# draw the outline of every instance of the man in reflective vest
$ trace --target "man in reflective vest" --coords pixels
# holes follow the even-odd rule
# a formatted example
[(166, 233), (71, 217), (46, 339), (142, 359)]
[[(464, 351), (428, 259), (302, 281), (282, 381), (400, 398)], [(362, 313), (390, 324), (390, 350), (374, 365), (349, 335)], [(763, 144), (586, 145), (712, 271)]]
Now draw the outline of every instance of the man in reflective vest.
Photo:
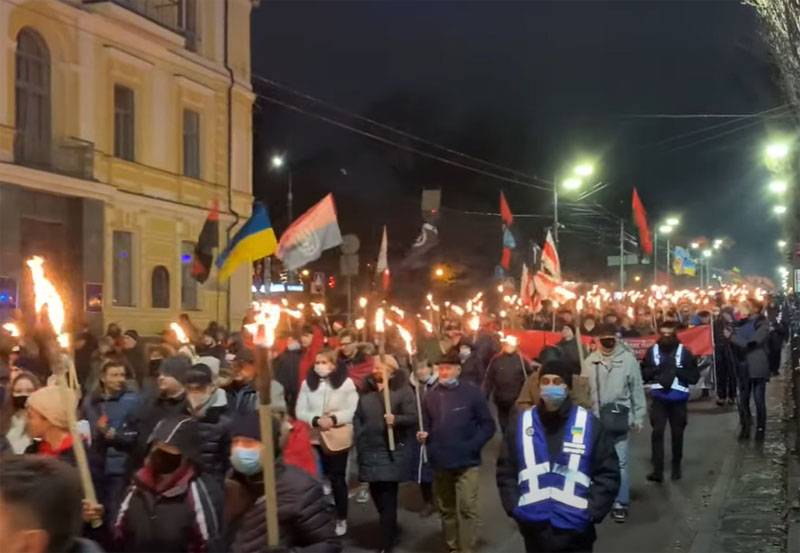
[(663, 482), (664, 455), (664, 433), (667, 422), (671, 425), (672, 465), (671, 479), (676, 480), (681, 479), (681, 464), (683, 448), (683, 435), (687, 420), (687, 404), (689, 397), (689, 385), (698, 383), (699, 373), (694, 356), (679, 340), (676, 334), (677, 326), (675, 322), (665, 321), (659, 325), (659, 337), (657, 343), (649, 348), (642, 362), (643, 379), (650, 390), (651, 401), (650, 410), (650, 419), (652, 427), (651, 446), (651, 456), (653, 472), (646, 476), (648, 480), (654, 482)]
[(503, 505), (508, 515), (515, 519), (525, 542), (526, 552), (591, 552), (596, 537), (594, 525), (602, 520), (611, 509), (620, 485), (620, 472), (613, 441), (605, 432), (597, 418), (588, 410), (574, 404), (568, 394), (574, 370), (566, 361), (554, 360), (546, 363), (539, 372), (540, 399), (538, 404), (517, 414), (516, 420), (509, 424), (497, 469), (497, 483)]

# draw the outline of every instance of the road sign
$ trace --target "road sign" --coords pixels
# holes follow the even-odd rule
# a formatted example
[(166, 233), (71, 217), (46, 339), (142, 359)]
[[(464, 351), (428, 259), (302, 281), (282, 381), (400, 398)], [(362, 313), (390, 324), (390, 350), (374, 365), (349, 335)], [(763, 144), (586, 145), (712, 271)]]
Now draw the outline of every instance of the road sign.
[(357, 276), (359, 272), (359, 254), (345, 254), (340, 257), (340, 272), (341, 276)]
[(325, 291), (325, 272), (315, 272), (311, 280), (310, 287), (310, 293), (316, 295), (324, 295)]
[[(634, 265), (639, 264), (639, 257), (635, 254), (626, 254), (624, 257), (624, 265)], [(620, 256), (607, 256), (607, 266), (620, 266)]]

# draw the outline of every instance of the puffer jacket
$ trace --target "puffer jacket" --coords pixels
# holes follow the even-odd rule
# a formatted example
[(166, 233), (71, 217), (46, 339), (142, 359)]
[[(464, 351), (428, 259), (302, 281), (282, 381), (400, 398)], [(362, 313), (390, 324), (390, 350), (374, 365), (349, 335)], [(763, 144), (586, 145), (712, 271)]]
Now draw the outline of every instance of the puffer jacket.
[(415, 400), (405, 372), (399, 369), (389, 381), (391, 411), (395, 418), (394, 427), (395, 451), (389, 451), (388, 444), (387, 429), (384, 419), (385, 410), (383, 392), (379, 391), (373, 377), (369, 377), (365, 383), (365, 391), (361, 396), (354, 417), (354, 435), (358, 454), (359, 472), (359, 480), (363, 482), (402, 482), (408, 475), (413, 446), (416, 442), (415, 433), (418, 418), (416, 411)]
[(160, 421), (168, 417), (181, 414), (185, 411), (185, 393), (175, 398), (165, 398), (158, 395), (154, 395), (142, 401), (133, 417), (133, 427), (137, 434), (136, 443), (129, 457), (126, 473), (131, 475), (142, 466), (149, 450), (150, 438), (153, 431)]
[[(128, 463), (129, 452), (136, 442), (137, 436), (137, 431), (134, 418), (140, 403), (138, 394), (124, 389), (115, 395), (107, 395), (98, 389), (83, 400), (82, 411), (83, 417), (88, 420), (92, 433), (92, 448), (104, 462), (104, 467), (103, 471), (105, 475), (121, 476), (125, 474)], [(103, 416), (108, 417), (107, 425), (109, 429), (113, 429), (113, 437), (109, 437), (97, 431), (97, 422)]]
[(488, 367), (483, 387), (487, 397), (494, 394), (494, 402), (499, 406), (508, 407), (514, 404), (527, 378), (532, 372), (530, 363), (518, 351), (513, 353), (501, 352), (492, 359)]
[(313, 427), (312, 443), (319, 443), (318, 424), (318, 419), (326, 414), (335, 418), (335, 425), (352, 424), (353, 418), (358, 402), (358, 393), (352, 380), (347, 376), (346, 369), (343, 364), (339, 364), (336, 371), (327, 378), (320, 378), (314, 371), (310, 372), (301, 387), (296, 407), (296, 418)]
[[(279, 544), (293, 553), (339, 553), (341, 546), (335, 535), (335, 516), (332, 502), (324, 495), (321, 483), (300, 469), (285, 465), (279, 461), (275, 464), (279, 531)], [(266, 528), (263, 491), (263, 481), (260, 474), (253, 477), (248, 477), (234, 471), (226, 483), (225, 493), (226, 499), (225, 507), (226, 517), (230, 518), (227, 542), (232, 553), (261, 553), (265, 550), (266, 538)]]
[(222, 485), (226, 473), (229, 468), (231, 419), (228, 407), (226, 393), (221, 389), (216, 389), (207, 406), (198, 413), (189, 409), (188, 413), (198, 421), (198, 431), (200, 438), (200, 462), (203, 472), (213, 477)]
[(735, 329), (730, 341), (739, 348), (740, 355), (743, 359), (741, 375), (751, 378), (767, 378), (771, 376), (769, 364), (768, 350), (769, 328), (769, 322), (764, 316), (750, 318)]

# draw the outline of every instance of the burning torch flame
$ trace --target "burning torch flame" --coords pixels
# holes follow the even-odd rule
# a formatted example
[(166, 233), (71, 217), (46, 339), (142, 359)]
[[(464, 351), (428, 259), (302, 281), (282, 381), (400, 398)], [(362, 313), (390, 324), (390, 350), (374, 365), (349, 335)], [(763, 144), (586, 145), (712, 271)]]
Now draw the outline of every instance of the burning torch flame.
[(64, 346), (66, 342), (66, 335), (62, 334), (65, 318), (65, 312), (64, 305), (52, 282), (46, 278), (43, 266), (44, 260), (38, 256), (34, 256), (26, 262), (31, 272), (33, 282), (35, 301), (35, 311), (40, 314), (44, 306), (47, 305), (47, 313), (51, 324), (58, 338), (59, 343)]
[(460, 317), (464, 315), (464, 309), (461, 307), (457, 305), (451, 305), (450, 308), (454, 313)]
[(313, 311), (316, 316), (321, 316), (325, 312), (325, 308), (324, 304), (320, 303), (310, 303), (311, 307)]
[(420, 319), (419, 321), (420, 323), (428, 334), (432, 334), (433, 332), (433, 324), (429, 321), (425, 319)]
[(172, 322), (170, 325), (170, 329), (174, 332), (178, 341), (182, 344), (188, 344), (190, 341), (187, 336), (182, 327), (176, 322)]
[(384, 315), (384, 311), (383, 307), (380, 307), (376, 310), (375, 315), (374, 326), (375, 332), (380, 334), (385, 332), (384, 319), (385, 319)]
[(576, 302), (576, 310), (579, 314), (583, 309), (583, 297), (580, 297)]
[(365, 309), (367, 306), (368, 302), (367, 298), (362, 296), (362, 297), (359, 298), (358, 302), (361, 309)]
[(390, 306), (390, 310), (396, 314), (402, 319), (405, 318), (405, 312), (401, 309), (395, 306)]
[(403, 326), (397, 325), (397, 329), (400, 336), (405, 344), (406, 351), (411, 355), (415, 353), (413, 340), (410, 332), (405, 328)]
[(364, 329), (366, 324), (366, 320), (362, 317), (363, 318), (359, 318), (354, 321), (355, 327), (356, 329), (360, 331)]
[[(272, 347), (275, 341), (275, 330), (279, 322), (282, 310), (279, 305), (272, 303), (255, 303), (254, 307), (256, 311), (253, 323), (244, 326), (254, 338), (254, 343), (264, 346), (268, 348)], [(258, 333), (263, 327), (263, 334)]]
[(20, 332), (18, 327), (15, 323), (8, 322), (4, 324), (1, 327), (13, 337), (20, 337)]
[(473, 332), (477, 332), (479, 330), (480, 326), (480, 316), (477, 314), (473, 314), (470, 318), (468, 323), (469, 327)]

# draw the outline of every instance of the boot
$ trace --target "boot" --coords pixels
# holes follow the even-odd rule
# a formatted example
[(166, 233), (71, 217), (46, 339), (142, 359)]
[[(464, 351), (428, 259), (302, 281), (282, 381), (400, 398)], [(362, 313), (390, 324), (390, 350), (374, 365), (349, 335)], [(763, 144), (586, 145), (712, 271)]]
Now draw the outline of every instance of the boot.
[(682, 477), (682, 473), (680, 464), (674, 464), (673, 462), (671, 474), (671, 479), (674, 481), (680, 480)]
[(646, 478), (649, 481), (657, 483), (662, 483), (663, 481), (663, 474), (662, 472), (658, 472), (654, 470), (654, 471), (647, 475)]

